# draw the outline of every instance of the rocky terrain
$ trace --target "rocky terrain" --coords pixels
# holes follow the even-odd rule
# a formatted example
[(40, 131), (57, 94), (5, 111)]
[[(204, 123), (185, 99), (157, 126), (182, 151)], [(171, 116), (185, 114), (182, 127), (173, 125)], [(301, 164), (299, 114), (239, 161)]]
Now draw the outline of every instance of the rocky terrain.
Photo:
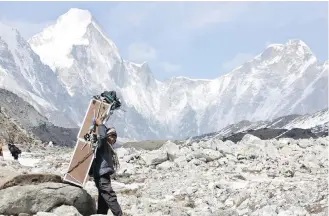
[(47, 143), (51, 141), (55, 144), (63, 146), (74, 146), (76, 141), (76, 136), (78, 132), (79, 128), (64, 128), (56, 126), (49, 122), (48, 119), (35, 110), (35, 108), (25, 101), (20, 97), (13, 93), (7, 90), (0, 88), (0, 132), (2, 140), (2, 143), (8, 144), (8, 136), (11, 136), (15, 143), (30, 143), (36, 140), (40, 143)]
[(0, 110), (0, 146), (7, 144), (11, 142), (14, 143), (18, 142), (23, 143), (32, 143), (37, 139), (34, 135), (23, 128), (20, 125), (17, 121), (6, 114), (7, 110), (3, 107), (1, 105)]
[[(228, 140), (224, 142), (217, 139), (212, 139), (198, 143), (188, 140), (178, 145), (169, 141), (157, 149), (153, 150), (137, 149), (129, 147), (122, 147), (116, 148), (121, 166), (112, 183), (125, 214), (134, 216), (145, 215), (205, 216), (209, 215), (253, 215), (306, 216), (311, 215), (322, 216), (327, 215), (328, 209), (328, 137), (301, 139), (282, 138), (278, 139), (263, 140), (248, 134), (236, 143)], [(2, 204), (10, 202), (16, 207), (18, 202), (23, 206), (33, 205), (33, 211), (29, 215), (86, 215), (86, 211), (81, 207), (82, 203), (91, 205), (91, 210), (94, 204), (90, 198), (97, 199), (97, 191), (92, 181), (86, 184), (86, 191), (61, 183), (41, 183), (37, 185), (21, 185), (9, 187), (0, 191), (0, 215), (11, 209), (11, 214), (17, 214), (25, 208), (15, 208)], [(73, 150), (69, 148), (55, 147), (38, 148), (32, 146), (23, 152), (22, 157), (17, 161), (0, 160), (0, 172), (2, 176), (15, 175), (26, 173), (43, 173), (56, 174), (62, 176), (66, 170)], [(45, 199), (24, 199), (28, 193), (37, 194)], [(73, 202), (78, 193), (82, 196), (81, 201)], [(13, 198), (11, 194), (17, 190), (23, 191), (18, 193)], [(66, 194), (65, 199), (59, 194)], [(50, 200), (50, 194), (55, 194)]]

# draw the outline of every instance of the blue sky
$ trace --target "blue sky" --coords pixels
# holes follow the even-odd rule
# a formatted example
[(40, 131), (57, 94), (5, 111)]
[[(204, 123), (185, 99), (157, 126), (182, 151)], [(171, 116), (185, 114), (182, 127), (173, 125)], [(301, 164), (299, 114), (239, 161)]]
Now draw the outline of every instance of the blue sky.
[(152, 71), (157, 79), (162, 80), (174, 76), (184, 76), (192, 78), (210, 79), (218, 77), (230, 71), (244, 62), (251, 59), (256, 55), (264, 51), (267, 45), (273, 43), (285, 43), (290, 39), (301, 39), (309, 46), (321, 63), (328, 59), (328, 2), (0, 2), (0, 21), (16, 28), (27, 38), (40, 31), (70, 9), (75, 8), (86, 9), (90, 11), (109, 37), (118, 47), (123, 58), (140, 63), (144, 61), (148, 61)]

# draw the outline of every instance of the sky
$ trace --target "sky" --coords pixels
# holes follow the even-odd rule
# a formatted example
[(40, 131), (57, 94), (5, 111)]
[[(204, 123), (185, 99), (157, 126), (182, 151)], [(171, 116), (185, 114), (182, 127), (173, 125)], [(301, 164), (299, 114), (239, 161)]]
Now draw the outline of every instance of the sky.
[(77, 8), (89, 10), (93, 16), (118, 48), (123, 59), (139, 63), (147, 61), (153, 73), (158, 80), (163, 80), (175, 76), (183, 76), (195, 79), (213, 79), (225, 74), (261, 53), (269, 44), (276, 43), (284, 44), (290, 39), (300, 39), (308, 45), (321, 63), (328, 60), (328, 2), (252, 2), (0, 2), (0, 21), (19, 30), (26, 40), (47, 26), (54, 23), (59, 16), (65, 13), (71, 8)]

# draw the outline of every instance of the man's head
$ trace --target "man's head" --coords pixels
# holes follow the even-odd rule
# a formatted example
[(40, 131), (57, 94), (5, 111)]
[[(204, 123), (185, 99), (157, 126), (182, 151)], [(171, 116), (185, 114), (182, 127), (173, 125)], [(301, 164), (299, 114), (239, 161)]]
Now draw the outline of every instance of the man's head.
[(110, 143), (112, 145), (116, 143), (117, 135), (116, 131), (114, 127), (110, 128), (108, 128), (107, 131), (108, 143)]

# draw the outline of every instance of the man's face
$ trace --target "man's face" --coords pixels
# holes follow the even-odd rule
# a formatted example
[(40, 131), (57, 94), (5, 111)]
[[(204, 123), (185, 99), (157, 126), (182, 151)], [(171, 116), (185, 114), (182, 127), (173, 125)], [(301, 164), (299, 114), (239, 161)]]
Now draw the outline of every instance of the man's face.
[(112, 134), (108, 136), (108, 141), (111, 145), (115, 144), (117, 137), (115, 134)]

